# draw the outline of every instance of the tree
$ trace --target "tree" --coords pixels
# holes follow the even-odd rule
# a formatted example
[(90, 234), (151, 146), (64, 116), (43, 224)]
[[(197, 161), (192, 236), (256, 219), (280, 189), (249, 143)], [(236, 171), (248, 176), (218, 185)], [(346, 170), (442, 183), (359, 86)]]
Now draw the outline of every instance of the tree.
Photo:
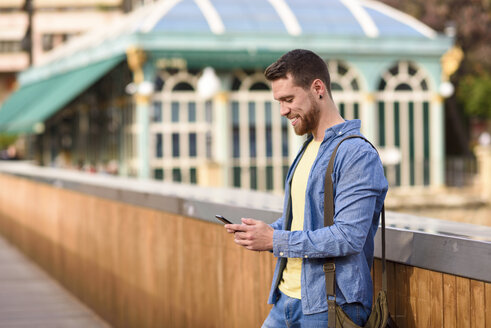
[(491, 0), (414, 0), (410, 1), (394, 0), (381, 0), (387, 4), (413, 16), (432, 28), (440, 32), (444, 32), (446, 28), (454, 25), (456, 29), (456, 44), (461, 47), (466, 55), (458, 73), (461, 76), (468, 74), (482, 73), (491, 69)]
[(447, 129), (453, 132), (447, 134), (447, 153), (469, 153), (469, 133), (467, 132), (469, 119), (475, 117), (491, 119), (489, 93), (490, 95), (490, 77), (488, 72), (491, 72), (491, 0), (414, 0), (410, 1), (398, 0), (383, 0), (381, 1), (404, 12), (416, 18), (437, 31), (442, 32), (450, 28), (455, 27), (455, 43), (464, 51), (464, 58), (457, 72), (450, 78), (456, 89), (456, 96), (447, 99), (446, 106), (448, 113)]
[(485, 119), (491, 119), (491, 76), (487, 73), (476, 76), (469, 75), (462, 79), (459, 84), (458, 97), (459, 101), (463, 104), (467, 114), (470, 116)]
[(9, 146), (13, 144), (14, 144), (17, 139), (17, 137), (12, 135), (2, 134), (0, 134), (0, 150), (4, 150), (5, 149)]

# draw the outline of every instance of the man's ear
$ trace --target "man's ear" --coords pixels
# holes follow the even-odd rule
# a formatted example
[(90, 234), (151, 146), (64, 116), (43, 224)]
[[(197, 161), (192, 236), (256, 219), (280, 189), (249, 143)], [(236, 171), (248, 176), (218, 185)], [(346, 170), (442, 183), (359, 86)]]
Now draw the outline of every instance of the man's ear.
[(325, 85), (322, 80), (318, 79), (315, 79), (312, 83), (311, 87), (311, 91), (312, 91), (314, 95), (318, 97), (324, 95), (326, 91), (326, 89)]

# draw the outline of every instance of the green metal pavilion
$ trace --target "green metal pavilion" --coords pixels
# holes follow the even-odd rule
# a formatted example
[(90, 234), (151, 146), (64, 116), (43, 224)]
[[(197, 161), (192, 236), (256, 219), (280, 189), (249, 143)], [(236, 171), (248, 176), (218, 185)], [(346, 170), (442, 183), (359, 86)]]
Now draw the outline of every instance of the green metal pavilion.
[[(444, 183), (444, 110), (440, 87), (442, 79), (440, 58), (453, 46), (453, 38), (438, 33), (411, 17), (377, 1), (365, 0), (162, 0), (145, 6), (129, 14), (113, 25), (100, 27), (54, 50), (46, 61), (19, 74), (19, 89), (0, 107), (0, 133), (28, 134), (40, 148), (39, 158), (47, 165), (80, 165), (90, 163), (95, 167), (117, 162), (118, 174), (207, 185), (222, 185), (282, 192), (284, 173), (299, 142), (278, 112), (278, 104), (273, 101), (269, 86), (262, 75), (263, 69), (288, 50), (299, 48), (311, 49), (326, 59), (332, 75), (333, 97), (345, 119), (361, 119), (363, 133), (377, 145), (384, 155), (387, 176), (392, 185), (402, 187), (428, 186), (439, 187)], [(205, 67), (213, 67), (220, 87), (208, 98), (200, 94), (198, 85)]]

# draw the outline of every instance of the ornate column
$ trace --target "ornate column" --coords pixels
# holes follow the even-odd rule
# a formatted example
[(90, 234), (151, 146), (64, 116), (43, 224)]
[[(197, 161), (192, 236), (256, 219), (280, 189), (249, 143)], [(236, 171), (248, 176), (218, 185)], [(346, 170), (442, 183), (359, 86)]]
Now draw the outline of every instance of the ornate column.
[(230, 180), (229, 176), (231, 164), (230, 165), (231, 155), (231, 142), (229, 118), (229, 110), (228, 106), (229, 96), (228, 92), (224, 91), (220, 91), (213, 96), (212, 107), (212, 115), (213, 119), (212, 124), (212, 158), (201, 166), (199, 172), (199, 184), (205, 186), (213, 186), (228, 187)]
[(444, 127), (445, 123), (444, 102), (444, 97), (448, 97), (452, 95), (454, 91), (453, 85), (450, 82), (450, 77), (458, 68), (463, 57), (463, 53), (461, 49), (457, 47), (453, 47), (444, 54), (441, 59), (442, 70), (441, 75), (441, 79), (438, 94), (434, 94), (431, 100), (430, 107), (430, 185), (437, 188), (445, 186), (445, 134)]
[(150, 100), (153, 90), (151, 82), (145, 80), (144, 68), (146, 61), (146, 54), (142, 49), (132, 46), (131, 46), (126, 50), (128, 66), (133, 73), (133, 84), (135, 92), (133, 93), (134, 101), (136, 105), (137, 135), (138, 178), (150, 178), (149, 151), (149, 126)]
[(213, 115), (216, 119), (214, 122), (216, 128), (214, 130), (216, 139), (215, 140), (215, 156), (220, 172), (220, 181), (219, 185), (224, 186), (230, 186), (229, 180), (231, 152), (231, 138), (230, 127), (229, 110), (228, 106), (229, 98), (228, 92), (223, 91), (214, 96), (214, 102)]
[(432, 98), (430, 104), (430, 186), (438, 188), (443, 187), (445, 183), (445, 149), (444, 126), (445, 121), (443, 99), (440, 95), (436, 94)]
[(360, 118), (362, 122), (361, 132), (365, 135), (365, 137), (372, 141), (376, 145), (378, 144), (377, 135), (376, 130), (377, 132), (377, 125), (378, 123), (376, 119), (375, 108), (375, 98), (374, 93), (368, 92), (363, 95), (362, 103), (360, 105), (361, 109)]

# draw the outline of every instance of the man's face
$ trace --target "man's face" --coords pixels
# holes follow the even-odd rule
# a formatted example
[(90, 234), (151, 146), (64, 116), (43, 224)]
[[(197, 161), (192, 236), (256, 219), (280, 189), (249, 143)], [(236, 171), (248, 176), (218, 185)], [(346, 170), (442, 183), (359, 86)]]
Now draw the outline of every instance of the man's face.
[(297, 135), (303, 135), (307, 133), (312, 133), (317, 127), (319, 121), (320, 111), (311, 90), (306, 90), (296, 85), (295, 84), (292, 77), (289, 73), (286, 78), (276, 80), (272, 82), (273, 95), (276, 100), (280, 102), (280, 114), (289, 119)]

